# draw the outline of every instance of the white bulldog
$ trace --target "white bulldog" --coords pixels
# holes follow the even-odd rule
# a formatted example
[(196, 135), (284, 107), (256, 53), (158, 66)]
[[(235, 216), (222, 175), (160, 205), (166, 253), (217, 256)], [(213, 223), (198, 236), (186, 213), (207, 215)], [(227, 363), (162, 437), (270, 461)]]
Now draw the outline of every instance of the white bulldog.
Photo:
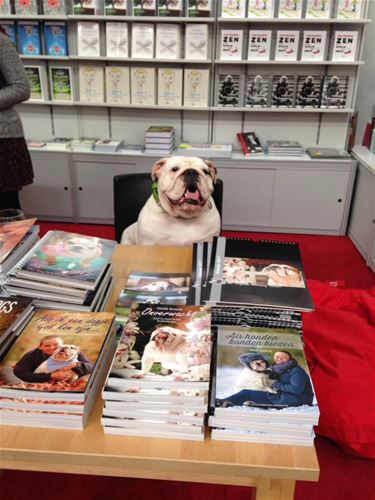
[(211, 196), (217, 176), (217, 170), (213, 163), (196, 157), (171, 157), (161, 159), (153, 166), (152, 177), (157, 186), (139, 214), (138, 221), (125, 229), (122, 235), (121, 243), (135, 245), (190, 246), (195, 242), (208, 241), (219, 235), (221, 226), (219, 213)]

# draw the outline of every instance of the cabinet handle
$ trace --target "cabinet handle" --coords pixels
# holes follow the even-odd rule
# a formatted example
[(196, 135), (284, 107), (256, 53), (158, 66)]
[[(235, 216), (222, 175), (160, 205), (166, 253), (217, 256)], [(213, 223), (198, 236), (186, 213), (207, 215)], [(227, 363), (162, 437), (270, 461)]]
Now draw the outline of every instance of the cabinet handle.
[(66, 185), (64, 188), (65, 192), (66, 191), (69, 189)]
[(78, 187), (78, 188), (81, 192), (83, 189), (82, 187)]
[(342, 199), (340, 197), (338, 200), (338, 203), (341, 203), (342, 201)]

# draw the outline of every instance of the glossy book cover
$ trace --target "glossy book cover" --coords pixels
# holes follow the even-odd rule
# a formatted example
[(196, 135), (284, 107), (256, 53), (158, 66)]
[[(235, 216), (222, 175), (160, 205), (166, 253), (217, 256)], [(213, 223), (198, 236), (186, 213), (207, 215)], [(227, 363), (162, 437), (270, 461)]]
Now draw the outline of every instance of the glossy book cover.
[[(9, 254), (14, 250), (30, 229), (36, 221), (36, 217), (32, 219), (26, 219), (18, 221), (11, 222), (4, 224), (0, 224), (0, 264), (5, 261)], [(1, 265), (0, 268), (1, 271)]]

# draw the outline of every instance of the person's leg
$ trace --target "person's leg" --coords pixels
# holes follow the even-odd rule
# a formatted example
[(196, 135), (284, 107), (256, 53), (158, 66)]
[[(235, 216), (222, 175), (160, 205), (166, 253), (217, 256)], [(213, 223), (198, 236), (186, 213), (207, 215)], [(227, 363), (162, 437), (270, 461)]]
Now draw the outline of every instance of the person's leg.
[(222, 399), (217, 400), (220, 406), (224, 403), (228, 402), (236, 406), (241, 405), (248, 401), (259, 404), (269, 404), (270, 402), (268, 398), (268, 393), (260, 391), (243, 389), (237, 393), (229, 396)]
[(0, 209), (19, 209), (21, 208), (19, 198), (19, 192), (17, 191), (13, 191), (15, 192), (0, 193)]

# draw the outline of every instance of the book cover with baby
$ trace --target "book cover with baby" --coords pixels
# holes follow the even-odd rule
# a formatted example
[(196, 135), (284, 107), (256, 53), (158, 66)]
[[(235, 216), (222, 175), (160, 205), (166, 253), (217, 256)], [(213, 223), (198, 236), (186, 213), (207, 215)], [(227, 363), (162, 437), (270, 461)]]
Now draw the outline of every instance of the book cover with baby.
[(114, 317), (112, 313), (97, 312), (93, 313), (83, 313), (52, 310), (37, 310), (29, 322), (24, 328), (8, 352), (0, 362), (0, 396), (18, 397), (18, 391), (49, 392), (75, 392), (84, 393), (91, 385), (91, 379), (96, 371), (106, 345), (111, 336), (111, 329)]
[(128, 322), (123, 327), (120, 340), (107, 383), (112, 386), (157, 387), (188, 387), (191, 383), (193, 387), (207, 389), (210, 372), (211, 350), (211, 313), (210, 308), (199, 306), (194, 306), (134, 303), (131, 309)]

